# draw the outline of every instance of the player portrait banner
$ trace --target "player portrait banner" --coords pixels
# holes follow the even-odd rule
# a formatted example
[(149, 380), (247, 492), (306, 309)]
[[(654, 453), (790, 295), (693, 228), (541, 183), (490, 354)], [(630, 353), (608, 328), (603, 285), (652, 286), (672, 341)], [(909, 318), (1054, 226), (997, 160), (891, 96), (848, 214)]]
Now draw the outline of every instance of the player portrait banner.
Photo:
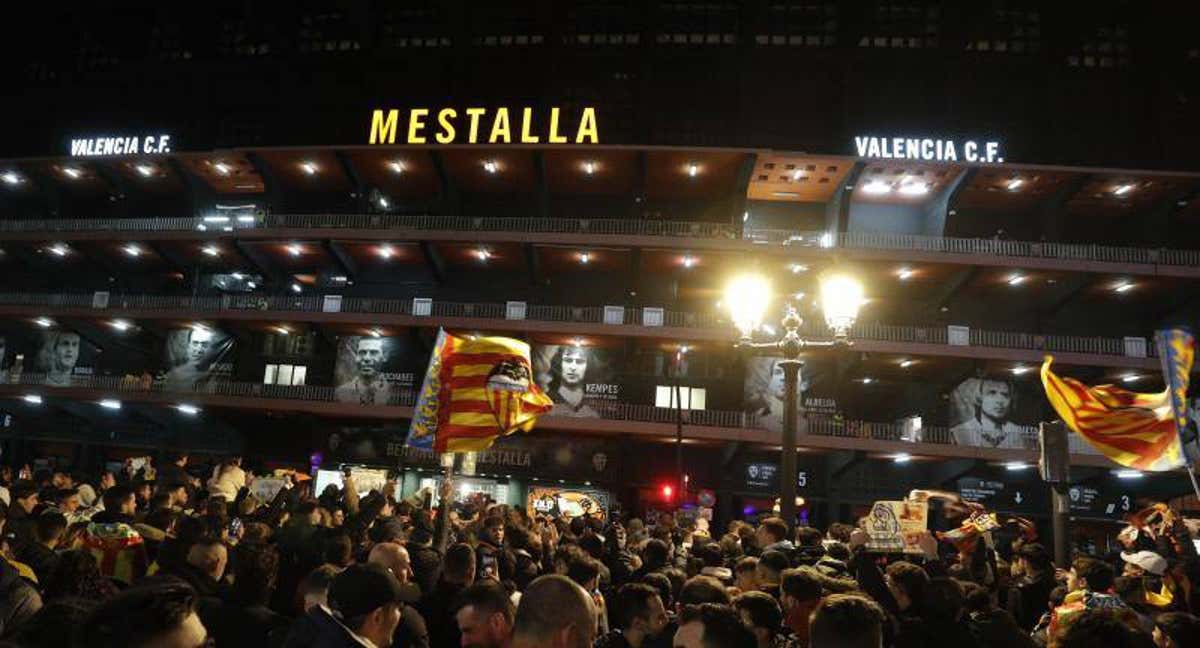
[[(784, 370), (780, 363), (784, 358), (759, 356), (751, 358), (746, 362), (743, 401), (744, 410), (755, 417), (759, 426), (771, 431), (782, 432), (785, 397), (785, 385)], [(827, 379), (828, 365), (807, 360), (801, 370), (797, 396), (798, 411), (804, 411), (811, 415), (832, 415), (838, 412), (837, 401), (832, 391), (834, 381)]]
[(959, 384), (951, 393), (950, 425), (952, 438), (957, 445), (993, 448), (1008, 448), (1031, 449), (1037, 447), (1037, 432), (1036, 425), (1038, 414), (1033, 406), (1035, 399), (1028, 394), (1021, 394), (1023, 384), (1000, 376), (970, 377)]
[(169, 331), (166, 338), (164, 355), (166, 367), (163, 381), (166, 388), (188, 390), (215, 382), (228, 381), (232, 374), (235, 339), (225, 331), (212, 328), (198, 326)]
[(533, 350), (533, 369), (535, 382), (554, 404), (551, 416), (598, 418), (606, 405), (620, 401), (622, 397), (621, 385), (617, 381), (615, 376), (619, 350), (583, 345), (534, 345)]
[(51, 386), (70, 386), (74, 376), (90, 376), (94, 374), (100, 349), (82, 339), (78, 333), (67, 330), (50, 330), (41, 332), (38, 342), (38, 349), (34, 356), (33, 370), (43, 377), (44, 383)]
[(337, 401), (370, 405), (396, 404), (401, 393), (414, 389), (415, 375), (408, 338), (360, 336), (350, 336), (338, 338), (334, 372), (335, 396)]

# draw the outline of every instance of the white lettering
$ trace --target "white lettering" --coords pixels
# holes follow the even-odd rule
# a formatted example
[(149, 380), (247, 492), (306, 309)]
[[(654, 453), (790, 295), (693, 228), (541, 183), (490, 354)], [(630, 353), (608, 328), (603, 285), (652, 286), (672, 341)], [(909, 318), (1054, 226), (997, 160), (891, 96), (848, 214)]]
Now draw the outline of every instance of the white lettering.
[(946, 144), (947, 144), (945, 153), (942, 161), (956, 161), (958, 158), (956, 151), (956, 144), (952, 141), (947, 141)]
[(76, 139), (71, 141), (71, 156), (77, 156), (82, 155), (86, 148), (86, 140), (81, 140)]
[(132, 155), (142, 153), (167, 153), (171, 151), (170, 140), (170, 135), (164, 134), (139, 136), (126, 135), (110, 137), (74, 138), (70, 140), (70, 155), (74, 157), (85, 157), (115, 155)]
[(963, 147), (965, 159), (969, 162), (978, 162), (977, 145), (974, 141), (967, 141)]
[(872, 157), (877, 158), (883, 157), (880, 149), (879, 140), (876, 138), (871, 138), (870, 145), (868, 152), (868, 157)]
[(985, 143), (986, 157), (988, 163), (1003, 160), (998, 160), (998, 150), (999, 146), (997, 142), (991, 141)]
[(921, 158), (928, 161), (934, 159), (934, 150), (935, 148), (933, 140), (927, 138), (922, 140), (921, 141)]
[(905, 153), (904, 157), (908, 159), (918, 159), (920, 156), (920, 141), (916, 139), (905, 139)]
[(862, 137), (857, 136), (854, 138), (858, 157), (868, 157), (868, 145), (875, 138)]

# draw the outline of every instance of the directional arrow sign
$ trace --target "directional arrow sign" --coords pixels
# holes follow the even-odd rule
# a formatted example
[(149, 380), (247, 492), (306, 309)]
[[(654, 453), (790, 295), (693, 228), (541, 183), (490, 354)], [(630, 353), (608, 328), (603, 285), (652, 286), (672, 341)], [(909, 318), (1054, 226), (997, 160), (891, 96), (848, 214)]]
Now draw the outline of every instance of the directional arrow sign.
[(1019, 505), (1020, 504), (1022, 503), (1023, 499), (1022, 493), (1019, 491), (1015, 491), (1014, 499), (1015, 503)]

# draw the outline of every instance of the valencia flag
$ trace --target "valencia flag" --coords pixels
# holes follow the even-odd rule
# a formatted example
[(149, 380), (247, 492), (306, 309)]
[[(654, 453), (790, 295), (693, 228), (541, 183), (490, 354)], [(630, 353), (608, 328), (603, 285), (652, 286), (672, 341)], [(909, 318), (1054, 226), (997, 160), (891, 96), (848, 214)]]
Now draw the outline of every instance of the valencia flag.
[[(1106, 456), (1120, 465), (1145, 471), (1163, 471), (1184, 467), (1185, 461), (1173, 398), (1180, 388), (1179, 381), (1182, 376), (1182, 390), (1186, 393), (1186, 379), (1191, 369), (1193, 356), (1191, 352), (1176, 354), (1166, 349), (1159, 350), (1165, 354), (1164, 365), (1179, 364), (1168, 368), (1168, 388), (1155, 394), (1137, 393), (1111, 385), (1088, 387), (1074, 379), (1060, 377), (1051, 371), (1052, 357), (1047, 356), (1041, 370), (1042, 381), (1048, 400), (1068, 427)], [(1194, 347), (1194, 341), (1188, 341), (1188, 348)]]
[(437, 452), (471, 452), (488, 449), (498, 436), (531, 429), (537, 417), (553, 408), (552, 400), (532, 381), (529, 343), (509, 338), (490, 336), (462, 337), (440, 331), (416, 406), (408, 440), (410, 446), (433, 449)]

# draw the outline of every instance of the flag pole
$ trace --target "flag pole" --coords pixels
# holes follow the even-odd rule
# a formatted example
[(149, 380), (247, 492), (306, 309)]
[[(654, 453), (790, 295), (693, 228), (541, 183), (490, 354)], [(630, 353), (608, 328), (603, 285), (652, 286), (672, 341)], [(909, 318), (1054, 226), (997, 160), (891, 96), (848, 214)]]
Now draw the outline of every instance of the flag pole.
[(1198, 501), (1200, 503), (1200, 483), (1197, 482), (1197, 478), (1195, 472), (1191, 463), (1187, 463), (1186, 469)]

